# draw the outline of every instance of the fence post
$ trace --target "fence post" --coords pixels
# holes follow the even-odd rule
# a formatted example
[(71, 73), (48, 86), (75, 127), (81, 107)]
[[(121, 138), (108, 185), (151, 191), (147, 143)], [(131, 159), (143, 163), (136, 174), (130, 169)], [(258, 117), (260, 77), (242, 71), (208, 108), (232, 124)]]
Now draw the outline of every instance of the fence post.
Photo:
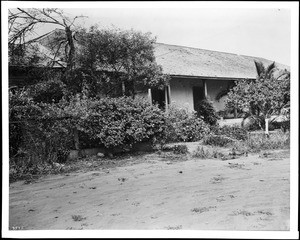
[(148, 91), (148, 99), (151, 105), (152, 105), (152, 97), (151, 88), (149, 88)]
[(268, 122), (269, 124), (268, 119), (269, 118), (266, 118), (265, 121), (265, 132), (266, 136), (269, 136), (269, 129)]

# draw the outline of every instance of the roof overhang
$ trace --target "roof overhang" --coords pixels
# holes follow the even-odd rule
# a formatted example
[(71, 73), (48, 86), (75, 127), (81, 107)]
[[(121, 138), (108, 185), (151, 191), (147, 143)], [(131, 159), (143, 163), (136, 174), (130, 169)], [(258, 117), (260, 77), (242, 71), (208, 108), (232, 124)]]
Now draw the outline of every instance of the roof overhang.
[(170, 74), (170, 77), (173, 78), (179, 78), (190, 79), (207, 80), (220, 80), (218, 81), (224, 80), (228, 80), (226, 81), (232, 80), (236, 81), (241, 80), (256, 80), (253, 78), (241, 78), (225, 77), (217, 77), (203, 76), (199, 76), (183, 75), (174, 75)]

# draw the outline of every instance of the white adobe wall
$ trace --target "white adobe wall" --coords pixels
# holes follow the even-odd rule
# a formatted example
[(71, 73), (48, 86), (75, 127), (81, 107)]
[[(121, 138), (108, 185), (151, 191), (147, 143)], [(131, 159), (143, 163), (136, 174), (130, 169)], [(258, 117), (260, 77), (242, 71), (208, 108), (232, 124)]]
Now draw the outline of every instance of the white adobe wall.
[(193, 95), (193, 86), (203, 86), (202, 80), (181, 79), (171, 79), (170, 83), (171, 101), (171, 105), (175, 105), (181, 107), (186, 108), (192, 111), (194, 110)]
[[(173, 79), (170, 81), (171, 99), (171, 103), (181, 107), (187, 108), (190, 110), (194, 110), (193, 93), (193, 86), (203, 86), (203, 81), (199, 79)], [(224, 110), (225, 106), (225, 97), (220, 99), (219, 101), (215, 100), (218, 93), (222, 91), (227, 89), (229, 82), (228, 80), (206, 80), (207, 88), (207, 97), (212, 101), (216, 111)]]
[[(203, 81), (200, 79), (187, 79), (183, 78), (181, 79), (177, 78), (175, 79), (171, 79), (170, 84), (171, 105), (175, 105), (189, 110), (194, 111), (193, 88), (194, 86), (198, 86), (203, 87)], [(226, 89), (231, 80), (206, 80), (207, 88), (207, 97), (212, 101), (216, 111), (224, 110), (225, 106), (225, 96), (218, 101), (215, 99), (218, 93)], [(138, 95), (148, 99), (149, 97), (148, 92), (142, 91), (137, 94)]]

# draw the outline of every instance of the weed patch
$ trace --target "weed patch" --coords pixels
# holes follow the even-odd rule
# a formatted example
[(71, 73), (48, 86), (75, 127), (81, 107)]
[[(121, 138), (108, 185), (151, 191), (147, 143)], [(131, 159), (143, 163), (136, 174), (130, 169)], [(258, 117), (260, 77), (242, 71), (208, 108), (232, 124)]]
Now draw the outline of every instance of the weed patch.
[(81, 221), (86, 219), (87, 218), (80, 216), (82, 215), (72, 215), (72, 219), (75, 221)]
[(176, 154), (186, 154), (188, 153), (188, 149), (186, 145), (174, 145), (173, 148), (173, 153)]
[(236, 142), (236, 140), (232, 138), (222, 135), (215, 135), (211, 134), (205, 137), (204, 136), (203, 142), (204, 144), (209, 145), (223, 147), (225, 147)]
[(216, 176), (218, 177), (214, 177), (211, 179), (211, 183), (214, 184), (221, 183), (224, 179), (225, 181), (225, 178), (220, 176)]
[[(248, 139), (244, 141), (233, 142), (231, 146), (240, 151), (254, 152), (255, 153), (268, 150), (284, 149), (289, 148), (290, 142), (290, 133), (288, 132), (284, 133), (283, 131), (278, 131), (267, 136), (264, 134), (250, 134)], [(261, 157), (268, 157), (268, 153), (262, 153)]]
[(193, 152), (192, 157), (196, 158), (205, 159), (210, 158), (211, 156), (211, 155), (209, 151), (204, 149), (203, 146), (198, 146), (196, 150)]
[(211, 150), (205, 149), (204, 147), (199, 145), (197, 147), (195, 151), (193, 151), (192, 156), (193, 158), (206, 159), (212, 159), (214, 158), (219, 159), (223, 159), (225, 156), (222, 152), (218, 151), (219, 150), (214, 148)]
[(176, 226), (169, 226), (165, 229), (170, 230), (178, 230), (182, 229), (182, 225), (178, 225)]
[(241, 215), (246, 216), (250, 216), (255, 215), (253, 213), (243, 210), (236, 210), (238, 211), (234, 211), (232, 215), (234, 216)]
[(200, 214), (204, 212), (208, 212), (210, 209), (215, 208), (217, 207), (215, 206), (208, 206), (210, 207), (195, 208), (194, 207), (191, 211), (195, 213), (199, 213)]
[(250, 170), (252, 169), (246, 168), (245, 169), (245, 164), (233, 163), (227, 163), (229, 164), (228, 167), (232, 169), (237, 169), (246, 170)]

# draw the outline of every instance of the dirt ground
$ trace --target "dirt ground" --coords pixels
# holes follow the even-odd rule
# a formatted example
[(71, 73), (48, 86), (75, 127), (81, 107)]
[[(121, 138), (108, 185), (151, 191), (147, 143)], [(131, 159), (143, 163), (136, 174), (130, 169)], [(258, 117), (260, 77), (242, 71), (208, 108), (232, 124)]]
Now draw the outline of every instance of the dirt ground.
[[(214, 159), (197, 159), (190, 156), (173, 155), (169, 153), (151, 153), (123, 158), (109, 165), (101, 164), (96, 167), (58, 175), (51, 175), (39, 179), (35, 182), (27, 183), (20, 181), (10, 184), (9, 213), (9, 223), (10, 229), (36, 229), (45, 230), (58, 229), (62, 230), (71, 229), (124, 230), (150, 229), (161, 230), (165, 229), (212, 230), (289, 230), (290, 196), (289, 150), (270, 151), (266, 154), (252, 154), (235, 159), (228, 160)], [(191, 145), (191, 152), (195, 146)]]

